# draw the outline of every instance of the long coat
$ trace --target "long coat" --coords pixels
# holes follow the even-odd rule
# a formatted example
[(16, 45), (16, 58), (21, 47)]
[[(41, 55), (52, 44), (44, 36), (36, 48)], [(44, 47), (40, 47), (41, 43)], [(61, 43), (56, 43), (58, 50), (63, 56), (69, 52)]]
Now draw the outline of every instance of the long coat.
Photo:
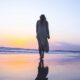
[(39, 51), (44, 50), (46, 52), (50, 51), (49, 50), (49, 46), (48, 41), (49, 34), (48, 23), (46, 20), (42, 25), (41, 22), (42, 21), (38, 20), (36, 26), (36, 30), (38, 43), (39, 47)]

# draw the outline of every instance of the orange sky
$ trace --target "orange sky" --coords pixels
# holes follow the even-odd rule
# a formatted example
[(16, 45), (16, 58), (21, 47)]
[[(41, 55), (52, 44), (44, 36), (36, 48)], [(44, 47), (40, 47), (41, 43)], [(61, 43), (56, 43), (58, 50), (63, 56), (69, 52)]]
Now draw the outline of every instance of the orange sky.
[(8, 47), (6, 46), (11, 47), (25, 48), (36, 48), (37, 44), (37, 41), (35, 37), (30, 35), (31, 36), (20, 36), (22, 37), (10, 35), (6, 35), (6, 36), (1, 37), (0, 41), (0, 45)]
[[(19, 1), (15, 0), (10, 1), (6, 1), (2, 0), (4, 1), (0, 1), (0, 47), (18, 47), (31, 48), (35, 48), (37, 47), (36, 34), (36, 23), (38, 19), (39, 21), (41, 13), (42, 14), (45, 14), (46, 18), (49, 23), (49, 27), (51, 39), (50, 40), (51, 44), (53, 44), (58, 41), (60, 42), (64, 42), (76, 44), (80, 44), (80, 23), (79, 16), (80, 18), (79, 2), (75, 1), (57, 1), (51, 0), (50, 2), (49, 0), (45, 1), (47, 2), (39, 0), (41, 1), (35, 0), (37, 1), (29, 0), (23, 0)], [(48, 4), (49, 3), (51, 4)]]

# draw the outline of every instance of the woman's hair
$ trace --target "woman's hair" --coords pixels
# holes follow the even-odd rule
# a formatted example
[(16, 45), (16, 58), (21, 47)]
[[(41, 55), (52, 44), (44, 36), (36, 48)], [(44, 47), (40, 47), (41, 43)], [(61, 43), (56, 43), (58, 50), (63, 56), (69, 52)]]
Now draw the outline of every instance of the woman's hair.
[(41, 24), (43, 24), (46, 20), (46, 18), (44, 14), (43, 13), (40, 17)]
[(40, 17), (40, 20), (46, 20), (46, 18), (44, 14), (43, 13)]

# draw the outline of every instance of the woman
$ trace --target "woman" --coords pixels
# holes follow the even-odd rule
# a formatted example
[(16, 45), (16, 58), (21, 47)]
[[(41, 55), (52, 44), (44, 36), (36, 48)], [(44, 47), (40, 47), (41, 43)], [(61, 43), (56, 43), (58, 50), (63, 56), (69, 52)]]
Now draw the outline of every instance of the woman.
[(37, 37), (39, 48), (40, 59), (44, 58), (44, 52), (48, 52), (49, 50), (48, 40), (46, 40), (50, 38), (49, 34), (48, 21), (46, 19), (45, 15), (43, 13), (40, 17), (40, 20), (37, 21), (36, 27), (36, 31)]

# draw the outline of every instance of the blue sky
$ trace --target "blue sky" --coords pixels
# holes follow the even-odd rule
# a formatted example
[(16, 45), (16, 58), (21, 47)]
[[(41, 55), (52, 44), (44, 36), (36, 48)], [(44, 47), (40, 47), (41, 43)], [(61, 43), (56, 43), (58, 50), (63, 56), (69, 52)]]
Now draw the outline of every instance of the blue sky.
[[(11, 36), (22, 37), (20, 38), (25, 37), (25, 39), (27, 35), (27, 37), (29, 36), (33, 36), (34, 41), (36, 40), (34, 39), (36, 34), (35, 30), (36, 26), (36, 21), (40, 18), (38, 17), (42, 14), (45, 14), (49, 23), (49, 26), (51, 38), (51, 43), (62, 42), (69, 43), (73, 44), (80, 45), (80, 21), (79, 23), (80, 19), (80, 0), (0, 0), (0, 37), (3, 41), (2, 40), (2, 44), (0, 42), (1, 46), (3, 44), (6, 44), (5, 41), (7, 42), (6, 38), (7, 39), (10, 39), (10, 37), (5, 38), (7, 37), (5, 36)], [(4, 38), (6, 40), (3, 40)]]

